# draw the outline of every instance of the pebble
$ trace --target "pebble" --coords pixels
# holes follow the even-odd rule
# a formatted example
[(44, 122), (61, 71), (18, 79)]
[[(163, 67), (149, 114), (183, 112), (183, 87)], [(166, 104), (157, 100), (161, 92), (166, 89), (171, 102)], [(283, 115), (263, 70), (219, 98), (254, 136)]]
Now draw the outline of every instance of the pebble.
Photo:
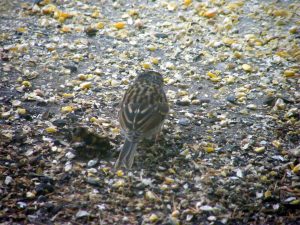
[(157, 33), (156, 32), (155, 37), (165, 39), (163, 38), (168, 38), (168, 35), (163, 33)]
[(41, 183), (35, 188), (36, 194), (37, 195), (43, 195), (48, 194), (54, 191), (54, 186), (51, 184), (45, 183)]
[(183, 126), (188, 126), (190, 124), (190, 120), (187, 118), (181, 118), (178, 120), (178, 124), (182, 125)]
[(285, 109), (286, 105), (283, 100), (284, 99), (278, 98), (280, 99), (276, 99), (278, 100), (276, 101), (274, 106), (273, 109), (275, 111), (281, 110)]
[(9, 176), (6, 176), (4, 183), (7, 185), (9, 185), (13, 180), (13, 178)]
[(90, 213), (84, 210), (79, 210), (76, 214), (76, 218), (80, 218), (85, 217), (90, 215)]
[(155, 214), (151, 214), (149, 218), (149, 221), (153, 223), (157, 221), (158, 220), (158, 216)]
[(208, 205), (203, 205), (205, 206), (201, 206), (199, 209), (203, 211), (213, 211), (214, 209), (214, 208)]
[(276, 98), (272, 96), (268, 96), (263, 99), (263, 104), (266, 105), (270, 106), (274, 104), (276, 99)]
[(148, 190), (145, 194), (145, 198), (148, 200), (157, 200), (157, 198), (153, 192), (149, 191)]
[(191, 102), (189, 99), (185, 98), (185, 99), (178, 100), (176, 101), (176, 105), (183, 106), (188, 106), (192, 103)]
[(69, 162), (67, 162), (64, 168), (65, 172), (69, 172), (72, 168), (72, 164)]
[(228, 96), (226, 99), (227, 101), (233, 104), (236, 104), (237, 98), (234, 96)]
[(256, 110), (257, 109), (257, 105), (253, 104), (250, 104), (246, 106), (247, 109)]
[(96, 159), (95, 159), (88, 161), (87, 166), (87, 167), (91, 167), (95, 166), (98, 162), (98, 160)]
[(258, 147), (254, 148), (254, 151), (257, 153), (263, 153), (265, 151), (265, 147), (261, 146), (263, 147)]
[(63, 119), (58, 119), (52, 122), (53, 124), (54, 125), (58, 127), (62, 127), (66, 125), (67, 123), (67, 121)]
[(23, 209), (27, 207), (27, 204), (24, 202), (17, 202), (17, 207)]
[(290, 155), (294, 156), (295, 157), (300, 157), (300, 146), (297, 147), (293, 149), (291, 149), (288, 151)]
[(68, 159), (72, 159), (76, 157), (76, 155), (71, 152), (67, 152), (66, 155), (66, 156)]
[(20, 106), (22, 104), (20, 100), (13, 100), (12, 103), (12, 105), (16, 107), (16, 106)]
[(86, 181), (87, 183), (92, 185), (99, 186), (100, 184), (100, 179), (96, 177), (97, 178), (91, 177), (87, 177)]
[(36, 196), (35, 193), (31, 192), (26, 192), (26, 197), (30, 199), (34, 198)]
[(210, 221), (215, 221), (216, 219), (216, 217), (214, 216), (209, 216), (207, 219)]

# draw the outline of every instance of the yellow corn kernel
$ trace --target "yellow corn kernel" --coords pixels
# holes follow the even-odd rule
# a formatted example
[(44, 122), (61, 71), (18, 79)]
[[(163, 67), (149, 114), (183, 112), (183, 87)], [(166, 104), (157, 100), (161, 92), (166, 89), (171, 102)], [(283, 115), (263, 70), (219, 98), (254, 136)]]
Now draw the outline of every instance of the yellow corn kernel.
[(62, 107), (61, 110), (62, 113), (68, 113), (74, 111), (74, 107), (72, 106), (64, 106), (66, 107)]
[(48, 133), (53, 133), (57, 132), (57, 129), (54, 127), (49, 127), (45, 129)]
[(123, 22), (118, 22), (113, 25), (113, 26), (118, 29), (122, 29), (125, 28), (125, 23)]

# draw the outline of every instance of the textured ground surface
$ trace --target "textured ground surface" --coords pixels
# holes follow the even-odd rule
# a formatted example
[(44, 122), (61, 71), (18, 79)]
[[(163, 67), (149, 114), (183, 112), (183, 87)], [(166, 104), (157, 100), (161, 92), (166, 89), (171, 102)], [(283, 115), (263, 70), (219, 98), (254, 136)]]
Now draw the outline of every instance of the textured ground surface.
[[(0, 224), (235, 224), (300, 224), (300, 171), (299, 124), (300, 93), (299, 89), (300, 35), (300, 4), (296, 1), (139, 1), (75, 1), (44, 1), (34, 5), (32, 1), (1, 1), (0, 14)], [(138, 71), (152, 69), (163, 73), (171, 109), (160, 140), (156, 145), (149, 141), (141, 143), (132, 171), (128, 172), (116, 171), (112, 168), (123, 140), (118, 126), (117, 117), (118, 104), (127, 86), (135, 77)]]

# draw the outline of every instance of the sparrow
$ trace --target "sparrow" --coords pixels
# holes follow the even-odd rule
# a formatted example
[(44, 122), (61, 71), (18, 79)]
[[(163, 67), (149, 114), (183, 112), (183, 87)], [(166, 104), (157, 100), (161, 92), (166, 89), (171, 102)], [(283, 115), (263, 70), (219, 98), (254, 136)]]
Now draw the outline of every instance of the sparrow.
[(138, 143), (145, 138), (151, 138), (160, 132), (164, 121), (169, 111), (169, 107), (166, 95), (163, 88), (163, 78), (160, 73), (153, 71), (147, 71), (139, 74), (133, 83), (126, 91), (120, 105), (119, 118), (119, 122), (123, 132), (125, 135), (125, 142), (120, 153), (115, 165), (116, 168), (124, 167), (129, 170), (132, 166)]

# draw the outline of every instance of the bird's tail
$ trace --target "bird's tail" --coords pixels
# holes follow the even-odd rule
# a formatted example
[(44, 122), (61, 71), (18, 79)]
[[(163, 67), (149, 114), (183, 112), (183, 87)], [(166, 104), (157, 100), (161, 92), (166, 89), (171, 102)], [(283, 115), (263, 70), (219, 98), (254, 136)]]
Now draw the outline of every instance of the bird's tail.
[(129, 140), (126, 138), (125, 142), (121, 151), (119, 155), (118, 159), (115, 164), (115, 168), (119, 168), (124, 167), (127, 169), (130, 169), (132, 166), (138, 143), (137, 142), (133, 142)]

